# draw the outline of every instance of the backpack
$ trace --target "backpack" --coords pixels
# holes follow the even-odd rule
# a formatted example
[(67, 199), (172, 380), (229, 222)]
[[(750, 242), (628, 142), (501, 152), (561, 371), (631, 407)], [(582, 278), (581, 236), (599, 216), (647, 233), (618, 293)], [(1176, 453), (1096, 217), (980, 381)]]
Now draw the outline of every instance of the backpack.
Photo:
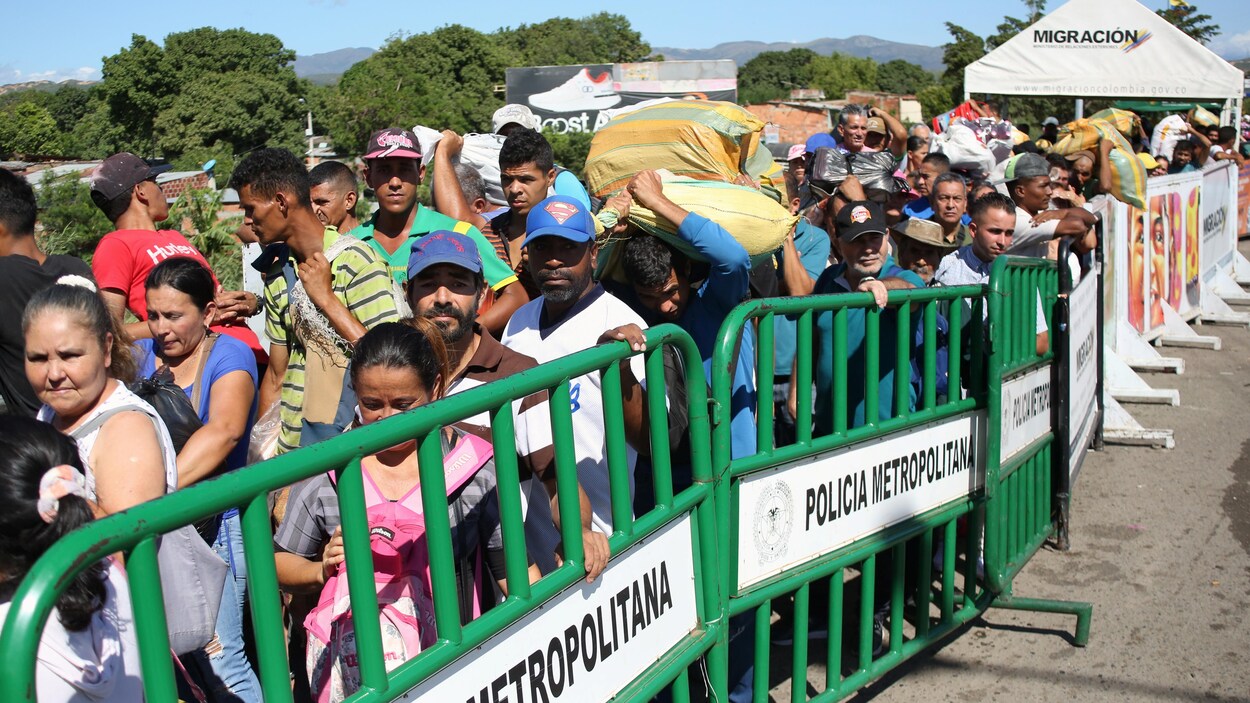
[[(436, 631), (425, 529), (419, 484), (394, 503), (383, 497), (366, 471), (364, 485), (385, 665), (388, 672), (436, 642)], [(339, 702), (359, 689), (361, 682), (345, 563), (325, 583), (318, 602), (304, 621), (307, 632), (307, 667), (311, 688), (318, 703)], [(491, 444), (475, 436), (464, 433), (443, 461), (448, 496), (466, 484), (494, 456)], [(481, 580), (480, 548), (475, 578)], [(473, 616), (480, 614), (480, 602), (473, 602)]]

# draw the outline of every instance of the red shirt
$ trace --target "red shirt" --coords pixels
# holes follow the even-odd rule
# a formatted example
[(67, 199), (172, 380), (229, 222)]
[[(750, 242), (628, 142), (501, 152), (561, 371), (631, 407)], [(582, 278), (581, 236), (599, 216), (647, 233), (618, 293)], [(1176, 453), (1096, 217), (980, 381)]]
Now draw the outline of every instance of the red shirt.
[[(151, 270), (160, 262), (172, 257), (189, 257), (199, 262), (212, 273), (212, 269), (203, 255), (179, 232), (172, 230), (151, 231), (147, 230), (116, 230), (104, 236), (96, 247), (92, 262), (93, 273), (100, 290), (110, 289), (125, 294), (127, 308), (141, 321), (147, 321), (145, 282)], [(213, 330), (233, 337), (247, 344), (260, 359), (265, 355), (256, 335), (244, 324), (224, 326), (212, 326)], [(213, 274), (214, 285), (219, 283)]]

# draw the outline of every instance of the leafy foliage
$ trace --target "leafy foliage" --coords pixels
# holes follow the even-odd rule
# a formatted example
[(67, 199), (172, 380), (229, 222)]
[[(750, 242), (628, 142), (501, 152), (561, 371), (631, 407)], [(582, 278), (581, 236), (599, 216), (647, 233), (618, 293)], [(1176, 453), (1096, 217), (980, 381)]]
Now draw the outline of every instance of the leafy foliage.
[(1205, 45), (1213, 38), (1221, 33), (1219, 26), (1211, 22), (1212, 16), (1202, 13), (1193, 4), (1183, 4), (1157, 10), (1157, 14), (1197, 41)]
[(650, 45), (643, 40), (640, 33), (633, 30), (627, 18), (621, 15), (603, 12), (579, 19), (553, 18), (531, 26), (523, 24), (514, 29), (504, 28), (491, 35), (511, 52), (514, 66), (568, 65), (582, 63), (619, 63), (640, 61), (647, 57), (651, 50)]
[(783, 98), (789, 95), (790, 90), (811, 87), (812, 79), (812, 62), (820, 56), (807, 48), (797, 48), (786, 51), (763, 51), (742, 66), (738, 74), (739, 100), (744, 104), (756, 104)]
[(545, 130), (544, 135), (552, 146), (555, 163), (567, 169), (580, 177), (582, 176), (586, 160), (594, 134), (593, 132), (575, 132), (561, 133), (550, 130)]
[(186, 189), (171, 206), (169, 222), (180, 230), (193, 246), (205, 256), (222, 286), (228, 290), (240, 290), (242, 286), (242, 269), (241, 244), (234, 234), (242, 222), (241, 216), (221, 217), (222, 196), (220, 192), (206, 189)]
[(877, 89), (885, 92), (917, 95), (920, 90), (936, 83), (935, 75), (916, 64), (900, 59), (894, 59), (878, 66), (876, 73), (876, 79)]
[(63, 143), (61, 133), (52, 114), (44, 107), (32, 102), (20, 102), (0, 111), (0, 153), (10, 153), (27, 156), (56, 154), (61, 150)]
[(76, 256), (90, 263), (95, 247), (101, 238), (113, 229), (112, 225), (90, 198), (89, 186), (80, 180), (80, 174), (75, 173), (56, 177), (49, 175), (42, 180), (38, 198), (41, 212), (39, 219), (42, 229), (40, 244), (45, 253)]
[(835, 52), (829, 56), (819, 56), (811, 62), (812, 86), (822, 89), (827, 97), (839, 98), (851, 90), (875, 90), (877, 82), (877, 64), (872, 58), (860, 58)]
[(963, 102), (964, 90), (964, 68), (983, 57), (986, 53), (985, 42), (980, 36), (961, 26), (946, 21), (945, 25), (953, 40), (943, 46), (943, 58), (945, 69), (942, 75), (944, 85), (948, 88), (953, 106)]

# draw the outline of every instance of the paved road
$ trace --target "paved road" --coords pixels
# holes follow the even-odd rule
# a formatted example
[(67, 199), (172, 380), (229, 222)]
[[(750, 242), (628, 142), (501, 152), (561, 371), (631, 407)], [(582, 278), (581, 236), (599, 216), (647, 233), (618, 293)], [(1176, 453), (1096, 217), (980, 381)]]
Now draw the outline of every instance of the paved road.
[[(1163, 354), (1186, 359), (1184, 375), (1146, 375), (1153, 387), (1180, 389), (1182, 406), (1127, 406), (1144, 426), (1175, 429), (1175, 450), (1108, 446), (1105, 452), (1090, 454), (1075, 490), (1071, 552), (1041, 551), (1014, 582), (1019, 596), (1086, 600), (1095, 604), (1091, 640), (1085, 649), (1069, 644), (1075, 621), (1071, 616), (991, 610), (940, 647), (925, 654), (851, 700), (903, 703), (949, 701), (1250, 701), (1250, 420), (1250, 330), (1207, 326), (1199, 331), (1223, 338), (1222, 351), (1164, 349)], [(788, 680), (773, 690), (773, 700), (789, 701)], [(811, 670), (812, 683), (823, 688), (824, 670)]]

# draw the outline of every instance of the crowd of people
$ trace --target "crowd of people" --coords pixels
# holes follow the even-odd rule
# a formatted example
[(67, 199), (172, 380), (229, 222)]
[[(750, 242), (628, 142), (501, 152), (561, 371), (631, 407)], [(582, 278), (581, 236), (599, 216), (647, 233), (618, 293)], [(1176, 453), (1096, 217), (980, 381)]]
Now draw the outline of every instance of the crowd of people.
[[(301, 158), (283, 149), (261, 147), (239, 161), (228, 185), (237, 191), (245, 225), (264, 248), (251, 266), (263, 275), (263, 291), (224, 291), (204, 256), (171, 223), (156, 177), (167, 166), (153, 166), (132, 153), (110, 156), (91, 175), (91, 198), (116, 228), (98, 243), (91, 262), (42, 253), (36, 238), (37, 204), (30, 185), (0, 169), (0, 451), (12, 459), (0, 470), (0, 621), (20, 579), (57, 539), (89, 521), (605, 342), (644, 349), (648, 325), (674, 322), (696, 341), (708, 382), (714, 372), (734, 376), (729, 420), (734, 458), (757, 453), (757, 332), (750, 325), (730, 370), (711, 367), (719, 327), (733, 307), (762, 291), (791, 296), (869, 292), (881, 309), (880, 363), (869, 364), (865, 308), (847, 314), (845, 388), (835, 388), (833, 313), (817, 315), (812, 357), (816, 435), (834, 432), (835, 402), (852, 428), (913, 409), (927, 382), (943, 397), (961, 391), (946, 387), (946, 365), (960, 350), (940, 349), (937, 381), (894, 363), (896, 326), (889, 291), (987, 282), (991, 264), (1004, 253), (1055, 258), (1060, 239), (1079, 255), (1095, 247), (1089, 201), (1106, 191), (1106, 153), (1044, 154), (1058, 121), (1046, 120), (1040, 137), (1020, 144), (998, 174), (957, 172), (922, 124), (908, 130), (886, 111), (848, 105), (832, 132), (815, 135), (790, 151), (783, 200), (799, 221), (766, 267), (715, 220), (679, 207), (656, 171), (639, 171), (624, 190), (599, 204), (555, 162), (550, 144), (524, 106), (506, 106), (493, 131), (506, 136), (498, 156), (503, 208), (488, 202), (482, 173), (457, 161), (461, 135), (445, 132), (431, 160), (410, 129), (388, 127), (369, 137), (359, 171), (377, 207), (366, 221), (357, 221), (358, 170), (335, 161), (307, 170)], [(338, 700), (359, 686), (359, 673), (336, 645), (345, 635), (344, 549), (335, 475), (316, 475), (273, 497), (274, 549), (280, 588), (287, 594), (293, 684), (303, 699)], [(140, 700), (140, 677), (124, 565), (117, 557), (89, 569), (69, 584), (43, 636), (37, 675), (40, 700)], [(443, 429), (448, 506), (462, 619), (467, 623), (508, 593), (490, 417), (485, 412)], [(382, 599), (412, 631), (387, 642), (389, 668), (434, 642), (421, 532), (416, 440), (367, 456), (361, 463), (371, 524), (402, 525), (374, 567), (410, 586)], [(259, 701), (262, 697), (243, 624), (248, 580), (237, 510), (195, 527), (228, 568), (211, 640), (177, 657), (184, 700)], [(570, 381), (569, 399), (586, 578), (594, 581), (610, 559), (614, 487), (609, 479), (603, 377), (593, 372)], [(530, 580), (537, 580), (561, 563), (560, 510), (548, 392), (512, 404)], [(637, 513), (654, 506), (646, 397), (649, 392), (640, 355), (621, 366), (629, 497)], [(794, 320), (775, 319), (775, 444), (793, 442), (797, 413)], [(853, 172), (836, 181), (812, 179), (819, 148), (853, 161), (870, 153), (891, 154), (896, 178), (868, 186)], [(1172, 173), (1215, 158), (1241, 160), (1225, 132), (1195, 130), (1151, 171)], [(682, 460), (684, 398), (678, 359), (665, 357), (674, 489), (690, 485), (689, 459)], [(627, 284), (595, 279), (599, 242), (610, 236), (624, 243), (620, 256)], [(680, 249), (629, 224), (631, 207), (644, 207), (672, 225), (671, 234), (689, 247)], [(749, 643), (731, 658), (732, 700), (750, 699)], [(896, 407), (895, 374), (908, 374), (913, 408)], [(1038, 312), (1038, 354), (1047, 349), (1044, 315)], [(418, 186), (431, 185), (432, 204), (419, 203)], [(267, 344), (247, 326), (260, 316)]]

